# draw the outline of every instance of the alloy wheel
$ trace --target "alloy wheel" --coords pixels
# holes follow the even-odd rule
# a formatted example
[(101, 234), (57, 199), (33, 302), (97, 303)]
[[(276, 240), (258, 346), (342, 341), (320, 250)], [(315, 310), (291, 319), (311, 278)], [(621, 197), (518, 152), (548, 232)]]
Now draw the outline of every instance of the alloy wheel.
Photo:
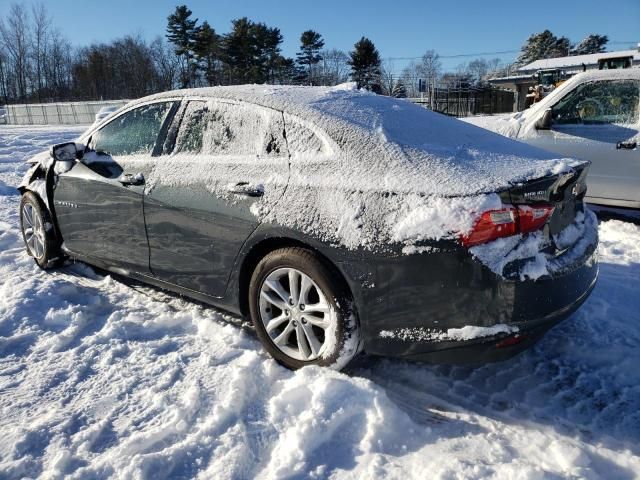
[(261, 285), (259, 304), (261, 319), (268, 335), (276, 347), (285, 354), (295, 359), (303, 361), (311, 361), (321, 356), (334, 340), (337, 317), (326, 296), (320, 288), (308, 275), (294, 268), (278, 268), (267, 276)]
[(45, 236), (46, 234), (42, 220), (31, 203), (25, 203), (22, 212), (22, 225), (26, 244), (30, 254), (37, 259), (41, 259), (45, 253)]

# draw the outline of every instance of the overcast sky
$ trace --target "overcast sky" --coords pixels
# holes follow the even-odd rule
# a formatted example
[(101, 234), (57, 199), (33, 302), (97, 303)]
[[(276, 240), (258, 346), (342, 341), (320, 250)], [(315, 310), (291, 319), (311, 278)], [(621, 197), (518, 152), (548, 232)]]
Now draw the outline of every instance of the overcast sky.
[[(565, 0), (536, 2), (508, 1), (438, 1), (316, 0), (312, 1), (240, 0), (46, 0), (45, 4), (55, 22), (76, 45), (107, 41), (115, 37), (137, 33), (148, 39), (164, 34), (167, 17), (178, 4), (185, 3), (200, 21), (207, 20), (220, 34), (229, 31), (231, 19), (244, 16), (279, 28), (284, 35), (283, 54), (293, 57), (298, 48), (300, 32), (312, 28), (323, 35), (326, 47), (347, 50), (362, 36), (367, 36), (374, 42), (385, 59), (403, 57), (394, 61), (394, 69), (399, 69), (409, 61), (404, 58), (420, 56), (426, 49), (434, 49), (443, 57), (468, 54), (485, 53), (487, 58), (500, 57), (504, 62), (513, 60), (522, 44), (530, 34), (549, 28), (554, 34), (568, 36), (573, 43), (590, 33), (606, 34), (614, 44), (609, 44), (609, 51), (627, 48), (640, 41), (640, 0)], [(450, 69), (474, 57), (455, 57), (442, 59), (445, 68)], [(4, 17), (13, 0), (0, 0), (0, 15)], [(21, 4), (30, 5), (29, 0), (20, 0)]]

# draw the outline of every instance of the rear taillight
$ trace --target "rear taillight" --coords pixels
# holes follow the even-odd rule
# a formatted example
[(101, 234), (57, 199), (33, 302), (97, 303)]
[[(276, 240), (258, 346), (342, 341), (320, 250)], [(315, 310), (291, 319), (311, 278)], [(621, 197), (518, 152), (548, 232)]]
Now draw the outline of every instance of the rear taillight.
[(546, 223), (553, 212), (555, 207), (548, 205), (537, 205), (533, 206), (527, 205), (521, 205), (517, 207), (518, 211), (519, 224), (521, 233), (526, 233), (541, 229)]
[(511, 236), (520, 233), (528, 233), (542, 228), (553, 212), (554, 207), (546, 204), (533, 206), (527, 205), (514, 206), (512, 205), (506, 205), (501, 209), (484, 212), (477, 221), (470, 233), (461, 237), (461, 241), (464, 246), (469, 247), (489, 242), (496, 239)]

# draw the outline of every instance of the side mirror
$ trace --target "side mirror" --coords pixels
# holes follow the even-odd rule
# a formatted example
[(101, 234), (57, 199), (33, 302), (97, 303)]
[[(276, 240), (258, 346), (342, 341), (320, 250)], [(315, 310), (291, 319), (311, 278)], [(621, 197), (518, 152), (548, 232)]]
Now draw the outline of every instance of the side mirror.
[(535, 126), (536, 130), (550, 130), (552, 123), (552, 109), (546, 109), (541, 117), (536, 121)]
[(60, 144), (51, 147), (50, 152), (51, 157), (57, 161), (64, 162), (71, 162), (75, 160), (79, 157), (79, 153), (77, 146), (74, 142), (69, 142)]

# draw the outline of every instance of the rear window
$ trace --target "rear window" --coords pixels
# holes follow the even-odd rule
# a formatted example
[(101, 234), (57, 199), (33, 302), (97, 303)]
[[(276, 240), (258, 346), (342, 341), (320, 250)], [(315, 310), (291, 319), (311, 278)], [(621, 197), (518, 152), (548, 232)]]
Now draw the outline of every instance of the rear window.
[(239, 156), (254, 155), (259, 157), (285, 155), (286, 149), (283, 132), (282, 113), (250, 105), (209, 101), (191, 101), (187, 106), (176, 139), (175, 153), (200, 154), (218, 156)]
[(288, 147), (292, 156), (309, 155), (320, 155), (329, 153), (330, 149), (322, 139), (310, 128), (297, 119), (287, 115), (286, 118), (286, 128)]

